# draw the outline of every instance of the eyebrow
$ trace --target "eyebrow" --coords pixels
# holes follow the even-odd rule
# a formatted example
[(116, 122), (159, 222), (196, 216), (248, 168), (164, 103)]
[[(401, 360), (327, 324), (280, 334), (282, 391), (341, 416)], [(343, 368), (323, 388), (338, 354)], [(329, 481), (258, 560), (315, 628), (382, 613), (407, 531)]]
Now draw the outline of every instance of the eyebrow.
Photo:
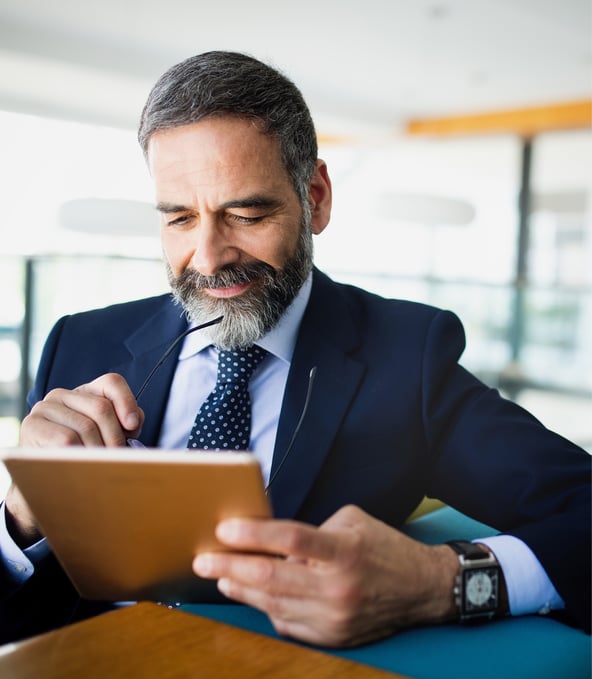
[(158, 202), (155, 207), (157, 211), (167, 214), (170, 213), (175, 213), (188, 211), (190, 209), (182, 205), (166, 202)]
[[(278, 208), (282, 203), (282, 201), (268, 196), (255, 194), (241, 199), (236, 199), (228, 201), (220, 205), (218, 209), (223, 210), (231, 208)], [(161, 201), (156, 204), (157, 211), (167, 214), (174, 213), (184, 212), (192, 210), (192, 208), (181, 204), (172, 203), (165, 201)]]

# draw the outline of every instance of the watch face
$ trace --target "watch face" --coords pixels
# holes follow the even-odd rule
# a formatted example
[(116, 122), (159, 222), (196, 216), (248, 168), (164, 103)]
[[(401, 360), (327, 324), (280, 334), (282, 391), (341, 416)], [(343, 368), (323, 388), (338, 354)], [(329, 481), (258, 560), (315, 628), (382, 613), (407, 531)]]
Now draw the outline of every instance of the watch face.
[(481, 568), (479, 569), (469, 570), (464, 573), (465, 581), (464, 594), (465, 592), (465, 606), (467, 612), (482, 610), (488, 610), (497, 606), (498, 583), (498, 573), (496, 568)]

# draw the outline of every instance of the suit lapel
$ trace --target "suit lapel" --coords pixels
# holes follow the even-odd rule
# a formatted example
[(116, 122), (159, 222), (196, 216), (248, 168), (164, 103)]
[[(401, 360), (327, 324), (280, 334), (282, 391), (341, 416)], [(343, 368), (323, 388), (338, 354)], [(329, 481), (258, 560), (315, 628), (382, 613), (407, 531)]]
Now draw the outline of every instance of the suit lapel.
[(365, 371), (365, 365), (350, 356), (359, 343), (360, 331), (333, 283), (326, 277), (315, 270), (312, 293), (301, 326), (289, 374), (278, 427), (271, 474), (277, 469), (289, 445), (304, 405), (311, 367), (317, 366), (317, 372), (308, 409), (293, 447), (272, 485), (270, 493), (275, 515), (279, 518), (294, 517), (301, 506), (323, 463)]
[[(168, 347), (188, 326), (182, 311), (167, 297), (167, 301), (159, 311), (146, 320), (124, 343), (131, 355), (130, 362), (119, 365), (119, 372), (126, 377), (131, 389), (135, 394)], [(159, 368), (151, 379), (144, 394), (139, 399), (139, 404), (144, 411), (145, 419), (140, 439), (146, 446), (156, 446), (175, 369), (180, 348), (180, 343)]]

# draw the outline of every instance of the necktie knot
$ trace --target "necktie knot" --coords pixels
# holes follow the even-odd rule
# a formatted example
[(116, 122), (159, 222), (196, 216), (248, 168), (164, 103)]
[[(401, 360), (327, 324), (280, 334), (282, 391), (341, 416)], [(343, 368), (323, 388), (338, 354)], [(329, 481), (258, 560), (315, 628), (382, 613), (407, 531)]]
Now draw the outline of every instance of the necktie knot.
[(229, 351), (223, 350), (219, 351), (217, 377), (217, 385), (224, 384), (222, 385), (231, 384), (244, 385), (248, 384), (252, 374), (267, 352), (256, 345), (243, 350), (233, 350)]

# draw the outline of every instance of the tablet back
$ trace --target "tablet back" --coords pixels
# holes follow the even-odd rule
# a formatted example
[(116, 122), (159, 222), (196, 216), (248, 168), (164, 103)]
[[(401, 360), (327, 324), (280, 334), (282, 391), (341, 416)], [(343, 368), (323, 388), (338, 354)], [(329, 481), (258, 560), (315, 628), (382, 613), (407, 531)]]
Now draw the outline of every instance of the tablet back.
[(191, 568), (193, 557), (200, 551), (224, 549), (215, 539), (214, 528), (221, 519), (233, 517), (269, 517), (270, 511), (258, 462), (250, 453), (180, 452), (145, 449), (36, 448), (4, 450), (0, 458), (28, 503), (56, 556), (82, 597), (90, 599), (177, 602), (201, 600), (203, 591), (211, 591), (211, 585), (194, 575)]

